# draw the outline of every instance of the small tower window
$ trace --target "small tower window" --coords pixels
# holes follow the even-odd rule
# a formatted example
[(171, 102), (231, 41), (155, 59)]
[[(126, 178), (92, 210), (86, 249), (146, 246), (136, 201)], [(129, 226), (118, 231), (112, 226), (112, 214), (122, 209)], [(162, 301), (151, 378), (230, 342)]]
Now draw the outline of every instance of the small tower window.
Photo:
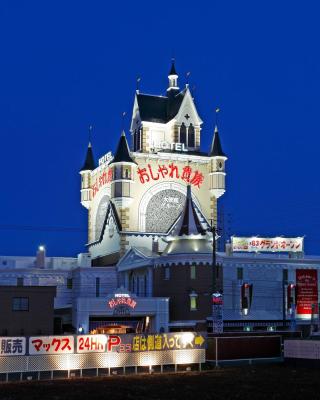
[(194, 311), (197, 310), (197, 305), (198, 301), (197, 300), (198, 296), (193, 290), (192, 293), (188, 296), (190, 296), (190, 311)]
[(193, 264), (190, 268), (190, 279), (196, 279), (196, 266), (194, 265)]
[(194, 149), (195, 145), (195, 130), (193, 124), (191, 123), (188, 129), (188, 145), (189, 147), (193, 147)]
[(180, 143), (187, 145), (187, 138), (186, 131), (186, 127), (184, 123), (182, 123), (180, 129)]

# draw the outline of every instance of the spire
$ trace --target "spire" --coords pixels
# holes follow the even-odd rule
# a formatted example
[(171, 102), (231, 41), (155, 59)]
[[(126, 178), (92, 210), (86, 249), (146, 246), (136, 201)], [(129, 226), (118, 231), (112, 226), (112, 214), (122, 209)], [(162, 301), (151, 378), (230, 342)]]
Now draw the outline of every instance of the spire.
[(185, 206), (177, 226), (178, 232), (165, 240), (168, 243), (162, 254), (164, 256), (174, 256), (199, 253), (212, 254), (212, 247), (206, 230), (202, 227), (193, 202), (191, 194), (191, 187), (187, 186), (187, 194)]
[(178, 76), (175, 68), (175, 60), (176, 59), (172, 58), (171, 68), (169, 74), (169, 76)]
[(118, 145), (118, 146), (113, 159), (110, 163), (109, 165), (113, 164), (114, 163), (123, 162), (132, 163), (136, 164), (134, 160), (132, 159), (127, 141), (126, 136), (124, 131), (122, 131)]
[(175, 60), (173, 57), (171, 67), (168, 77), (169, 81), (169, 86), (167, 90), (167, 91), (174, 90), (179, 90), (178, 84), (177, 83), (178, 75), (175, 68)]
[(210, 152), (209, 155), (209, 156), (213, 157), (218, 156), (224, 157), (226, 156), (223, 151), (222, 148), (218, 131), (217, 125), (216, 125), (214, 130), (214, 134)]
[(177, 234), (178, 236), (189, 235), (205, 235), (206, 233), (205, 229), (201, 225), (199, 218), (195, 210), (194, 204), (192, 198), (191, 191), (191, 187), (189, 184), (187, 187), (187, 193), (185, 206), (183, 212), (181, 216), (181, 222), (179, 230)]
[(89, 142), (87, 152), (84, 164), (80, 171), (80, 172), (85, 171), (91, 171), (95, 169), (95, 163), (92, 148), (90, 140)]

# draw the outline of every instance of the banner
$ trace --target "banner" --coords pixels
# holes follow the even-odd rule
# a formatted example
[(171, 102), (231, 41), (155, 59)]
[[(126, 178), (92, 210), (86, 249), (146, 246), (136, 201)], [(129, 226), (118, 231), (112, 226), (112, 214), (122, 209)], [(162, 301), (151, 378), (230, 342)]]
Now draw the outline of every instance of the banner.
[(205, 348), (205, 338), (201, 333), (185, 332), (178, 332), (176, 333), (139, 334), (104, 335), (85, 335), (77, 336), (77, 352), (81, 353), (111, 352), (124, 353), (170, 350), (191, 349), (198, 349)]
[(296, 306), (296, 313), (298, 317), (301, 316), (305, 318), (311, 318), (312, 311), (312, 307), (314, 307), (314, 314), (318, 314), (318, 287), (317, 270), (313, 269), (296, 269)]
[(0, 337), (0, 356), (6, 356), (25, 355), (26, 353), (26, 338), (24, 337)]
[(303, 245), (304, 237), (289, 238), (279, 237), (272, 238), (250, 237), (237, 237), (233, 236), (235, 237), (231, 237), (232, 251), (235, 252), (303, 252)]
[(40, 336), (36, 337), (29, 337), (29, 355), (44, 354), (67, 354), (74, 353), (74, 336)]

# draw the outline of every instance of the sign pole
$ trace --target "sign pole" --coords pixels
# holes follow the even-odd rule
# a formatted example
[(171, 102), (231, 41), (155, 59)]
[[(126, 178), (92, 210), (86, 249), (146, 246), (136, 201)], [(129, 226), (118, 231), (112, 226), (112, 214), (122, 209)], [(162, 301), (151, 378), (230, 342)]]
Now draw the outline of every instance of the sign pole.
[(212, 308), (212, 333), (219, 334), (223, 333), (223, 300), (222, 289), (219, 281), (219, 286), (218, 284), (218, 266), (216, 262), (216, 230), (212, 218), (211, 223), (211, 228), (213, 240), (212, 260), (213, 280)]

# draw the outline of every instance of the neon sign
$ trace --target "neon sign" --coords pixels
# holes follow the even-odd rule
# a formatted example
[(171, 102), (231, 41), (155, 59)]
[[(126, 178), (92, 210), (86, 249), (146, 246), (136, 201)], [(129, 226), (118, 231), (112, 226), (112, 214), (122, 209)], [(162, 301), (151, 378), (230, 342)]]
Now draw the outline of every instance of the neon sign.
[(108, 304), (109, 308), (113, 309), (119, 306), (127, 306), (134, 310), (135, 306), (136, 308), (137, 302), (131, 298), (128, 294), (116, 294), (115, 297), (108, 301)]

